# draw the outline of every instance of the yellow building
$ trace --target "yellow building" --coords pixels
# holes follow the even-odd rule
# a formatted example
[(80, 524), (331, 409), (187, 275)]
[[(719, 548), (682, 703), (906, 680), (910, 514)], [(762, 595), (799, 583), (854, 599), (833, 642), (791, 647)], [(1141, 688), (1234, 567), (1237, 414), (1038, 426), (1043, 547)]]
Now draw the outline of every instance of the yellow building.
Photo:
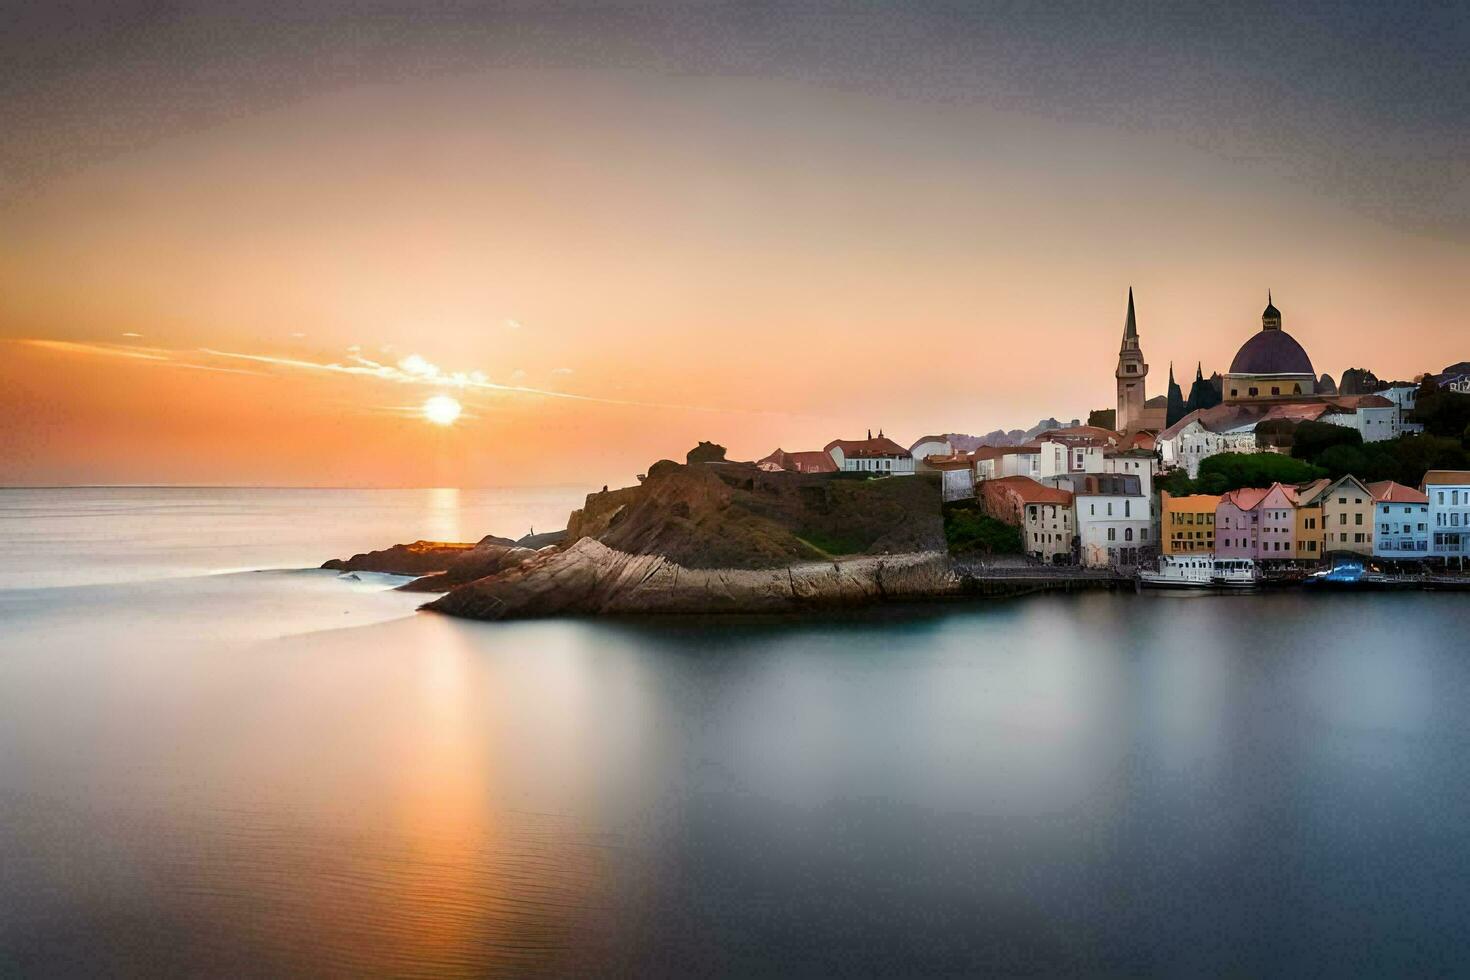
[(1319, 561), (1323, 556), (1324, 528), (1320, 494), (1333, 482), (1327, 479), (1320, 479), (1298, 488), (1295, 515), (1296, 522), (1295, 539), (1296, 559), (1300, 561)]
[(1372, 494), (1362, 482), (1352, 475), (1346, 475), (1301, 498), (1301, 505), (1315, 505), (1320, 509), (1321, 549), (1322, 554), (1334, 552), (1352, 552), (1366, 556), (1372, 554), (1375, 504)]
[(1169, 555), (1214, 553), (1215, 547), (1215, 512), (1221, 498), (1215, 495), (1201, 494), (1174, 496), (1165, 491), (1160, 491), (1162, 552)]

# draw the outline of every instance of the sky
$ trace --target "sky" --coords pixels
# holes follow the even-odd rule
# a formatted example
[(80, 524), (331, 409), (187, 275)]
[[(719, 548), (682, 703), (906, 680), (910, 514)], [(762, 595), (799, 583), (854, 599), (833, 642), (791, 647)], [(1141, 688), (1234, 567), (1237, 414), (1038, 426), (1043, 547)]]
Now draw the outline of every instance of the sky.
[[(746, 459), (880, 430), (906, 445), (929, 433), (1022, 427), (1109, 406), (1128, 287), (1134, 287), (1150, 395), (1163, 394), (1171, 360), (1186, 390), (1197, 363), (1219, 372), (1258, 325), (1267, 288), (1319, 373), (1363, 367), (1405, 379), (1470, 357), (1470, 7), (1461, 4), (1383, 5), (861, 3), (216, 3), (19, 4), (0, 11), (0, 485), (189, 484), (336, 486), (616, 485), (708, 438)], [(424, 402), (446, 393), (464, 408), (449, 426), (425, 418)]]

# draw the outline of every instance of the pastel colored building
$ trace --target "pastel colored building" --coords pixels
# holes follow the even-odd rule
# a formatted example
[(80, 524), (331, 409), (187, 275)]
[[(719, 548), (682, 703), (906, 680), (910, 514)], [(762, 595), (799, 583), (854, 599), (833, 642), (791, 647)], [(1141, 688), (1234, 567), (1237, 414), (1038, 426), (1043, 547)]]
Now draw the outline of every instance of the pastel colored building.
[(1374, 524), (1375, 534), (1372, 552), (1375, 557), (1397, 559), (1422, 559), (1428, 556), (1430, 541), (1428, 496), (1420, 490), (1390, 481), (1379, 481), (1367, 485), (1374, 499)]
[(1204, 494), (1175, 496), (1166, 491), (1160, 491), (1160, 545), (1162, 553), (1170, 555), (1185, 554), (1209, 554), (1215, 551), (1215, 529), (1216, 511), (1221, 500), (1220, 496)]
[(1421, 488), (1428, 498), (1430, 534), (1430, 555), (1463, 564), (1464, 558), (1470, 551), (1470, 471), (1435, 470), (1426, 473)]
[(1021, 529), (1027, 554), (1034, 559), (1055, 564), (1069, 563), (1074, 561), (1076, 537), (1073, 494), (1065, 490), (1043, 485), (1026, 477), (1004, 477), (984, 481), (979, 487), (987, 514)]
[(1223, 494), (1216, 511), (1216, 557), (1256, 559), (1258, 549), (1260, 515), (1258, 507), (1270, 491), (1260, 488), (1241, 488)]
[(1257, 550), (1255, 557), (1258, 561), (1297, 561), (1296, 534), (1297, 525), (1296, 520), (1297, 500), (1296, 489), (1276, 482), (1268, 490), (1257, 506), (1258, 525)]
[(1296, 537), (1297, 558), (1301, 561), (1320, 561), (1323, 556), (1323, 546), (1324, 534), (1320, 492), (1331, 484), (1331, 480), (1324, 478), (1297, 488)]
[(1308, 502), (1320, 505), (1322, 520), (1321, 548), (1324, 555), (1336, 552), (1347, 552), (1367, 556), (1373, 554), (1373, 537), (1375, 504), (1372, 493), (1362, 482), (1352, 475), (1345, 475), (1316, 491)]

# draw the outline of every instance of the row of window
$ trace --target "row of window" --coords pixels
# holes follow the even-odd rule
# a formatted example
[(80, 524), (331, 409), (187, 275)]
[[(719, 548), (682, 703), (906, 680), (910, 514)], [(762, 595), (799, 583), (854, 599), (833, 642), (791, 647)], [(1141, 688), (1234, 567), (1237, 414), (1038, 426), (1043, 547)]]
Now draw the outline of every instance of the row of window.
[[(1134, 541), (1134, 529), (1130, 527), (1124, 529), (1124, 535), (1123, 540), (1128, 541)], [(1149, 533), (1147, 528), (1140, 528), (1138, 534), (1138, 541), (1147, 541), (1149, 538)], [(1112, 541), (1117, 540), (1116, 531), (1118, 530), (1112, 526), (1107, 529), (1107, 540)]]

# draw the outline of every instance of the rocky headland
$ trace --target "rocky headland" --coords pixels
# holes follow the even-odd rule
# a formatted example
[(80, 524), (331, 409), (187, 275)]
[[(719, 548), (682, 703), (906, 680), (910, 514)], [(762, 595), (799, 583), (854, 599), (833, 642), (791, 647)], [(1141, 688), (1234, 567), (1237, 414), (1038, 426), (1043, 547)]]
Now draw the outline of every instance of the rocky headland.
[(948, 553), (938, 484), (932, 475), (871, 480), (832, 475), (764, 471), (751, 464), (712, 458), (690, 462), (658, 461), (637, 486), (589, 494), (583, 506), (570, 514), (566, 531), (517, 542), (491, 535), (472, 545), (417, 542), (325, 564), (330, 568), (418, 574), (403, 590), (444, 593), (420, 608), (457, 616), (492, 620), (567, 615), (785, 613), (905, 600), (1036, 591), (1037, 582), (985, 583), (956, 564)]

